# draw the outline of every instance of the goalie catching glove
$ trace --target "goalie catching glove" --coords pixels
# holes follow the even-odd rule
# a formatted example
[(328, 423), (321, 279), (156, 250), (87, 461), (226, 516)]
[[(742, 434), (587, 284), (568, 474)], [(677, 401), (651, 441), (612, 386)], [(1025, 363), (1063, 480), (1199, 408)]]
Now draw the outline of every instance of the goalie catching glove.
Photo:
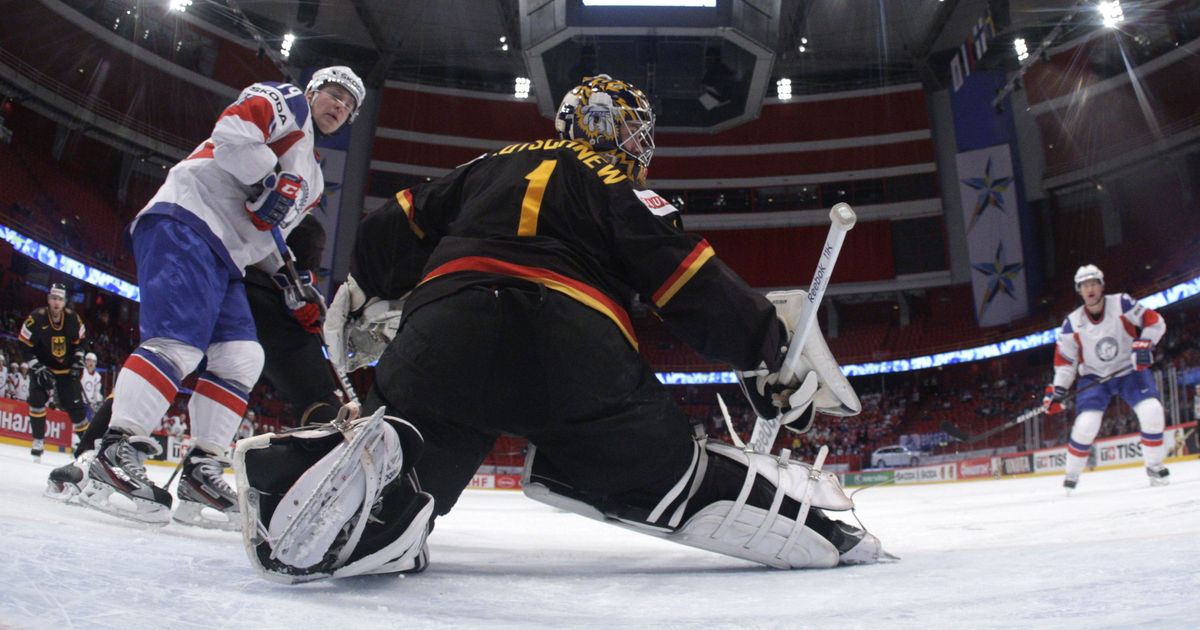
[[(782, 425), (797, 433), (804, 433), (811, 428), (816, 412), (837, 416), (853, 416), (861, 412), (861, 403), (833, 357), (818, 327), (814, 324), (801, 354), (793, 376), (785, 381), (781, 378), (782, 363), (787, 353), (787, 346), (782, 345), (771, 367), (764, 362), (758, 369), (738, 373), (738, 379), (744, 394), (760, 418), (779, 421)], [(789, 344), (795, 333), (792, 327), (799, 317), (807, 297), (803, 290), (770, 292), (766, 296), (774, 305)]]
[(234, 462), (244, 542), (250, 562), (268, 579), (286, 584), (358, 575), (421, 571), (428, 562), (426, 539), (433, 513), (433, 497), (420, 490), (411, 470), (424, 444), (419, 431), (403, 420), (383, 415), (383, 407), (369, 417), (252, 437), (238, 442)]
[(353, 277), (348, 275), (346, 281), (336, 292), (327, 312), (324, 330), (331, 360), (339, 371), (348, 373), (371, 364), (379, 358), (398, 331), (404, 298), (396, 300), (368, 299)]

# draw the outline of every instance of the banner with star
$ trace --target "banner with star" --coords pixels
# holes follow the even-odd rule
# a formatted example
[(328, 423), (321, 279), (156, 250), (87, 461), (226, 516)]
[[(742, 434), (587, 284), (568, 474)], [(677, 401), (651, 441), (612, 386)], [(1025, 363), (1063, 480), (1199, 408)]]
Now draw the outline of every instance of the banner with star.
[(976, 316), (979, 327), (1001, 325), (1028, 315), (1028, 301), (1020, 224), (1018, 199), (1009, 144), (1000, 144), (980, 149), (959, 153), (956, 160), (970, 263)]

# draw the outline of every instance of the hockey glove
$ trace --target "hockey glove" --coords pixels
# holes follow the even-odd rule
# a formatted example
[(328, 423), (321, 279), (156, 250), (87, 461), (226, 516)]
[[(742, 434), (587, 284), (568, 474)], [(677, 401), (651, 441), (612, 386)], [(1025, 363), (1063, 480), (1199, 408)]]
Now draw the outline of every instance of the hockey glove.
[(314, 275), (311, 271), (303, 270), (298, 273), (300, 283), (298, 287), (286, 273), (277, 273), (272, 276), (273, 281), (282, 292), (285, 305), (291, 311), (294, 318), (307, 332), (315, 334), (320, 332), (323, 319), (322, 308), (323, 298), (314, 285), (315, 279)]
[(74, 379), (78, 379), (82, 376), (85, 366), (85, 355), (83, 351), (79, 349), (74, 355), (74, 359), (70, 369), (70, 374)]
[(1067, 395), (1067, 388), (1051, 385), (1046, 385), (1045, 394), (1042, 405), (1043, 411), (1046, 415), (1051, 416), (1064, 412), (1063, 402)]
[(1137, 339), (1132, 342), (1131, 364), (1136, 371), (1141, 371), (1149, 369), (1152, 365), (1154, 360), (1153, 353), (1153, 343), (1147, 339)]
[(294, 173), (285, 171), (278, 173), (270, 173), (261, 182), (262, 191), (256, 199), (246, 203), (246, 211), (250, 213), (252, 222), (259, 231), (267, 231), (278, 225), (293, 212), (304, 185), (302, 177)]
[(41, 364), (36, 358), (30, 361), (30, 383), (35, 387), (42, 390), (52, 390), (55, 385), (54, 376), (50, 369), (47, 365)]
[[(738, 380), (744, 394), (758, 416), (766, 420), (778, 420), (780, 424), (801, 433), (808, 430), (815, 415), (812, 403), (820, 382), (817, 374), (811, 371), (803, 375), (803, 381), (795, 376), (787, 381), (782, 381), (779, 370), (770, 370), (764, 361), (756, 370), (737, 372)], [(780, 319), (780, 339), (790, 339), (786, 324)], [(782, 347), (776, 362), (781, 362), (786, 353), (786, 347)]]

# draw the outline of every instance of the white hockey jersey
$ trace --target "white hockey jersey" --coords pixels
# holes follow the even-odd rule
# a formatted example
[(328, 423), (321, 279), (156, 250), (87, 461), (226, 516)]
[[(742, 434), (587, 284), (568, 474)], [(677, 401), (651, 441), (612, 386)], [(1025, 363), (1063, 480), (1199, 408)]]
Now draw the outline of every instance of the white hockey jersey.
[(303, 183), (295, 208), (279, 225), (285, 237), (319, 201), (324, 190), (324, 179), (315, 153), (313, 126), (302, 88), (285, 83), (265, 82), (251, 85), (220, 116), (209, 139), (171, 169), (165, 182), (130, 226), (130, 234), (140, 218), (149, 214), (167, 214), (187, 224), (198, 232), (237, 275), (244, 274), (245, 266), (269, 259), (274, 262), (263, 267), (274, 272), (281, 264), (271, 232), (258, 230), (252, 223), (244, 204), (256, 196), (255, 185), (276, 168), (301, 175)]
[(98, 371), (89, 371), (85, 368), (80, 377), (80, 381), (85, 404), (94, 408), (103, 402), (102, 382), (101, 375)]
[(1165, 322), (1157, 312), (1135, 301), (1127, 293), (1104, 295), (1104, 311), (1097, 322), (1086, 311), (1086, 307), (1080, 306), (1065, 319), (1059, 332), (1054, 362), (1055, 368), (1054, 385), (1067, 388), (1075, 381), (1076, 374), (1103, 377), (1119, 372), (1131, 366), (1132, 341), (1136, 339), (1149, 339), (1155, 346), (1166, 332)]

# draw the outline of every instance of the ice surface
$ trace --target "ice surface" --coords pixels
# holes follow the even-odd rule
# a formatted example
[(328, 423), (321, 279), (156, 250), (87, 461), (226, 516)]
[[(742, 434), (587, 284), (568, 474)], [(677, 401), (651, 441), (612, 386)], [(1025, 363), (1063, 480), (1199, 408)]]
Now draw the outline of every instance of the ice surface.
[[(1028, 627), (1079, 628), (1196, 628), (1200, 583), (1200, 461), (1173, 463), (1170, 487), (1150, 488), (1141, 468), (1085, 473), (1074, 496), (1065, 496), (1058, 477), (867, 489), (855, 496), (860, 516), (901, 562), (818, 571), (778, 571), (673, 544), (551, 509), (510, 491), (468, 491), (452, 514), (439, 520), (431, 541), (431, 568), (415, 577), (377, 576), (287, 587), (264, 581), (250, 568), (238, 534), (172, 524), (157, 531), (81, 507), (58, 504), (41, 496), (47, 474), (69, 456), (47, 452), (42, 465), (30, 462), (27, 449), (0, 444), (0, 527), (4, 533), (0, 567), (0, 628), (71, 628), (324, 629), (456, 627), (461, 628), (955, 628)], [(172, 470), (154, 466), (149, 474), (162, 483)]]

